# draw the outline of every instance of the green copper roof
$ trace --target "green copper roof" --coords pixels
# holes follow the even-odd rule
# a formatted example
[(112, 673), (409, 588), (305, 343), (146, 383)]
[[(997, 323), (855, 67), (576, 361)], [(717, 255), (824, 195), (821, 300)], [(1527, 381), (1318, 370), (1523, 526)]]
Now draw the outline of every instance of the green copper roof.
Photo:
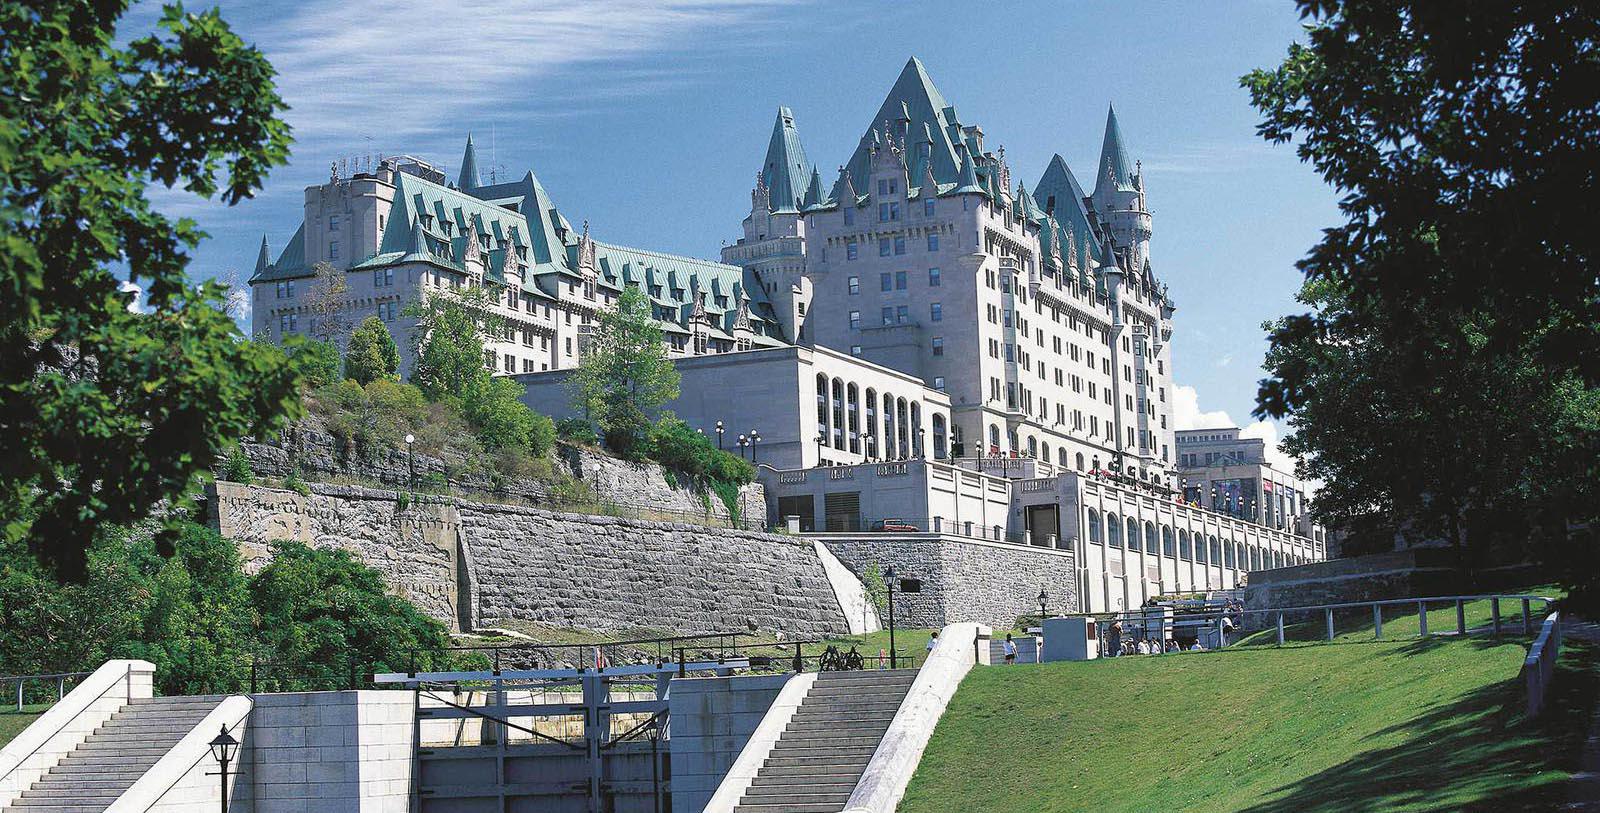
[[(1085, 253), (1097, 261), (1101, 260), (1099, 243), (1085, 207), (1083, 191), (1062, 157), (1058, 153), (1052, 159), (1033, 192), (1034, 199), (1042, 204), (1043, 210), (1054, 217), (1061, 229), (1072, 233), (1072, 243), (1082, 257)], [(1063, 241), (1062, 253), (1066, 254), (1064, 233), (1058, 237)]]
[(470, 191), (477, 189), (481, 184), (477, 163), (474, 144), (469, 133), (456, 186), (461, 190)]
[(1100, 159), (1096, 171), (1095, 195), (1099, 195), (1103, 191), (1110, 191), (1113, 186), (1115, 191), (1130, 191), (1134, 189), (1132, 177), (1132, 167), (1125, 150), (1116, 115), (1113, 107), (1108, 106), (1108, 114)]
[(809, 211), (823, 206), (823, 196), (821, 184), (820, 172), (814, 167), (813, 168), (803, 201), (803, 211)]
[(807, 181), (807, 170), (811, 168), (800, 140), (791, 110), (786, 107), (780, 107), (775, 122), (762, 170), (762, 178), (769, 191), (771, 211), (797, 211), (804, 205), (802, 199)]
[(306, 266), (304, 258), (304, 224), (302, 223), (274, 262), (262, 268), (261, 260), (266, 250), (266, 241), (263, 237), (262, 254), (258, 255), (257, 268), (250, 279), (250, 283), (265, 282), (310, 277), (313, 273), (311, 268)]
[(870, 173), (870, 150), (876, 139), (882, 139), (881, 130), (886, 126), (904, 131), (891, 133), (898, 139), (903, 138), (909, 151), (926, 135), (932, 138), (930, 156), (934, 177), (941, 183), (954, 183), (960, 180), (961, 167), (955, 144), (961, 139), (961, 127), (954, 110), (934, 85), (921, 62), (913, 56), (907, 63), (872, 121), (847, 165), (856, 190), (866, 189)]
[(626, 285), (638, 285), (650, 298), (659, 316), (683, 325), (689, 324), (697, 292), (705, 294), (704, 308), (714, 327), (723, 332), (710, 334), (723, 338), (730, 337), (742, 298), (749, 297), (749, 316), (753, 328), (760, 334), (781, 339), (778, 323), (764, 290), (753, 272), (711, 260), (692, 258), (595, 241), (598, 283), (604, 288), (619, 291)]

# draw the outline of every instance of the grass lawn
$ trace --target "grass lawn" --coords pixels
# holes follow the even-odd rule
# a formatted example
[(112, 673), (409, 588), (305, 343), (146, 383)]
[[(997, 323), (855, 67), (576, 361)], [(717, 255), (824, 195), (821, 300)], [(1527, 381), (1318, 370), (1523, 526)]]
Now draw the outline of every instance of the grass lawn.
[[(1369, 641), (1374, 639), (1373, 614), (1369, 607), (1335, 611), (1335, 641)], [(1383, 610), (1383, 640), (1398, 640), (1418, 637), (1419, 629), (1417, 606), (1411, 605), (1387, 605)], [(1326, 618), (1318, 614), (1318, 618), (1285, 625), (1285, 642), (1326, 641)], [(1458, 621), (1454, 604), (1435, 602), (1426, 607), (1430, 634), (1455, 633)], [(1464, 602), (1463, 615), (1468, 630), (1492, 625), (1493, 609), (1491, 600)], [(1503, 635), (1522, 635), (1521, 601), (1502, 601), (1499, 609)], [(1252, 616), (1248, 621), (1250, 625), (1267, 624), (1270, 628), (1250, 635), (1238, 643), (1247, 646), (1276, 645), (1276, 631), (1271, 627), (1273, 620), (1263, 616)], [(1505, 595), (1536, 595), (1558, 600), (1566, 597), (1566, 590), (1554, 585), (1542, 585), (1522, 589), (1505, 591)], [(1530, 605), (1530, 620), (1535, 635), (1547, 609), (1542, 602), (1532, 601)]]
[(0, 746), (6, 745), (53, 704), (24, 704), (22, 713), (17, 712), (14, 704), (0, 708)]
[(1597, 651), (1575, 640), (1565, 647), (1550, 714), (1533, 724), (1522, 720), (1518, 672), (1526, 647), (1512, 640), (1435, 638), (1424, 641), (1353, 641), (1328, 645), (1254, 648), (1035, 666), (980, 667), (970, 673), (941, 720), (901, 806), (902, 813), (1098, 811), (1250, 811), (1254, 813), (1345, 813), (1350, 811), (1549, 810), (1558, 807), (1600, 687)]

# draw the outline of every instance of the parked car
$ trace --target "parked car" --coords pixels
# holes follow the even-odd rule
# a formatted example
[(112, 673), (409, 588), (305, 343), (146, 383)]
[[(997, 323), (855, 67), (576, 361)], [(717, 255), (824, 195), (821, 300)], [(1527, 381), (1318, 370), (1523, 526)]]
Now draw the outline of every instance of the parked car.
[(882, 532), (895, 532), (899, 533), (912, 532), (918, 532), (920, 529), (914, 525), (900, 518), (888, 518), (876, 521), (872, 524), (872, 530)]

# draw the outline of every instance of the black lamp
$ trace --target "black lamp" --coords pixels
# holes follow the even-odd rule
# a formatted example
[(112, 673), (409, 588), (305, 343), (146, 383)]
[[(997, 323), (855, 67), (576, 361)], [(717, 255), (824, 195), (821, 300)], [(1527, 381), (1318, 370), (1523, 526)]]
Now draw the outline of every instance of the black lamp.
[(222, 725), (218, 736), (210, 741), (209, 745), (212, 756), (219, 764), (219, 773), (221, 784), (221, 792), (220, 803), (222, 813), (226, 813), (228, 806), (228, 767), (237, 755), (240, 743), (228, 733), (227, 727)]

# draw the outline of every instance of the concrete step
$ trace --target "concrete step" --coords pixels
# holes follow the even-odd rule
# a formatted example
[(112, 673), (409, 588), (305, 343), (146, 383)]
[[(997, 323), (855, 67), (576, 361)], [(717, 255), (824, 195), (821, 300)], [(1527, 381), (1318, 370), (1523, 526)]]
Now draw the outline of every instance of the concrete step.
[(834, 765), (830, 764), (812, 765), (808, 764), (764, 767), (752, 782), (759, 782), (765, 779), (775, 779), (790, 776), (829, 777), (844, 776), (853, 781), (858, 780), (867, 762), (863, 760), (858, 766), (853, 762), (848, 765)]
[(771, 757), (806, 756), (814, 755), (819, 756), (835, 755), (841, 758), (860, 756), (870, 757), (876, 750), (877, 744), (843, 746), (820, 744), (814, 745), (789, 743), (778, 743), (768, 755)]
[(41, 791), (33, 788), (23, 792), (19, 798), (23, 800), (37, 799), (43, 801), (69, 800), (75, 803), (89, 803), (98, 801), (102, 806), (108, 806), (119, 797), (127, 788), (127, 784), (113, 788), (102, 787), (92, 788), (72, 787)]
[(768, 775), (764, 771), (762, 776), (755, 777), (750, 784), (750, 788), (767, 787), (785, 787), (797, 785), (812, 786), (844, 785), (853, 788), (861, 776), (856, 772), (834, 772), (788, 773), (777, 775)]
[(814, 684), (807, 694), (806, 698), (851, 697), (903, 697), (906, 693), (907, 687), (896, 685), (890, 686), (873, 683), (864, 685), (844, 684), (835, 683), (823, 685)]
[(821, 790), (809, 788), (797, 788), (789, 791), (761, 792), (748, 792), (740, 800), (740, 805), (774, 803), (814, 803), (833, 804), (835, 810), (840, 810), (849, 799), (853, 785), (843, 790)]
[(841, 804), (803, 802), (781, 802), (769, 804), (764, 803), (752, 804), (739, 804), (735, 806), (734, 813), (838, 813), (842, 808)]
[(877, 745), (881, 739), (881, 732), (845, 733), (830, 733), (807, 731), (801, 731), (797, 732), (785, 731), (778, 737), (778, 742), (848, 745), (860, 745), (864, 744)]
[(903, 702), (903, 698), (890, 701), (849, 699), (829, 699), (815, 700), (808, 698), (797, 711), (795, 715), (823, 715), (852, 714), (897, 711)]
[(786, 776), (759, 783), (753, 781), (746, 793), (742, 801), (755, 801), (757, 797), (766, 797), (778, 795), (799, 795), (845, 793), (847, 795), (853, 790), (859, 777), (851, 777), (843, 776), (829, 777), (832, 781), (818, 781), (816, 777), (800, 776)]
[(871, 670), (819, 672), (815, 685), (824, 685), (845, 682), (862, 682), (903, 683), (908, 684), (914, 681), (917, 673), (916, 669), (900, 669), (896, 670)]
[(785, 730), (802, 731), (840, 731), (844, 730), (861, 731), (876, 730), (881, 734), (892, 718), (892, 713), (867, 717), (853, 718), (843, 716), (835, 717), (809, 717), (792, 721)]
[(871, 753), (855, 755), (770, 755), (764, 760), (763, 769), (782, 767), (803, 767), (814, 770), (821, 769), (848, 771), (864, 771), (871, 758)]

